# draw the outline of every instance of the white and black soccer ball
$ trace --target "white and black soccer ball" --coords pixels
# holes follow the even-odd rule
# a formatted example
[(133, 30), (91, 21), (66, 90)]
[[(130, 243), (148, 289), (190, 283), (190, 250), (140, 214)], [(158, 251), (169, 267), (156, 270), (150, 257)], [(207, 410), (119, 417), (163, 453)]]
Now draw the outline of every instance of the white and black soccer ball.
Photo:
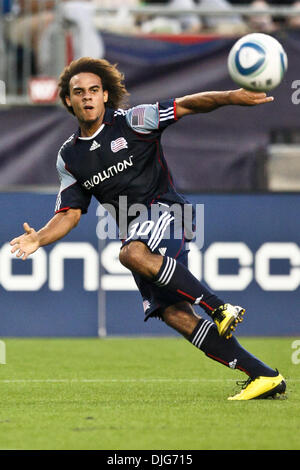
[(252, 33), (244, 36), (235, 43), (230, 51), (228, 58), (228, 67), (229, 73), (234, 82), (246, 89), (257, 91), (268, 91), (273, 89), (281, 83), (288, 66), (288, 61), (287, 56), (282, 46), (278, 40), (271, 36), (263, 33)]

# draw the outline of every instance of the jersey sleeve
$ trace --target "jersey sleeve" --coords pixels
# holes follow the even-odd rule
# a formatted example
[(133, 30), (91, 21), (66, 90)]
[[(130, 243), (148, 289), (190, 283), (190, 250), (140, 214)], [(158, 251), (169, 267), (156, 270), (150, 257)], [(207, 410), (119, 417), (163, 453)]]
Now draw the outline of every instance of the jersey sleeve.
[(128, 126), (138, 133), (147, 134), (152, 133), (150, 132), (161, 130), (161, 131), (177, 120), (176, 113), (176, 103), (174, 99), (170, 99), (170, 100), (158, 102), (155, 104), (145, 104), (134, 107), (128, 110), (126, 114), (126, 119)]
[(75, 209), (81, 209), (83, 214), (87, 213), (88, 208), (91, 199), (91, 195), (84, 190), (80, 184), (70, 172), (66, 167), (65, 163), (60, 152), (59, 152), (56, 165), (60, 182), (60, 187), (59, 192), (57, 196), (55, 209), (55, 213), (65, 211), (72, 208)]

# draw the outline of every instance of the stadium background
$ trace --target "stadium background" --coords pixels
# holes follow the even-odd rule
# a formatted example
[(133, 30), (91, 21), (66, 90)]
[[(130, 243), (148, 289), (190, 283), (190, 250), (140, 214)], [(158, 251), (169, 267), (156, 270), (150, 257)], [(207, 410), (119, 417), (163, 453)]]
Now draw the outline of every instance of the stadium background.
[[(300, 76), (299, 60), (300, 34), (298, 30), (284, 30), (274, 34), (283, 44), (289, 59), (289, 69), (282, 84), (273, 93), (276, 101), (270, 105), (254, 108), (222, 108), (210, 114), (188, 117), (167, 130), (163, 137), (165, 154), (178, 189), (184, 192), (193, 203), (205, 204), (205, 237), (203, 250), (192, 247), (191, 269), (225, 300), (247, 307), (247, 319), (240, 327), (240, 334), (248, 336), (299, 335), (298, 304), (300, 283), (299, 208), (299, 108), (297, 101), (297, 80)], [(1, 337), (56, 336), (87, 337), (111, 335), (175, 335), (160, 322), (152, 320), (145, 325), (141, 300), (128, 274), (117, 262), (118, 243), (98, 241), (96, 234), (97, 206), (94, 202), (77, 228), (58, 244), (40, 250), (30, 261), (23, 263), (10, 255), (7, 242), (22, 230), (22, 223), (26, 220), (37, 229), (50, 218), (53, 212), (58, 185), (55, 164), (58, 149), (74, 130), (75, 120), (56, 103), (36, 104), (27, 102), (23, 94), (12, 103), (8, 102), (0, 106), (1, 141), (0, 156), (0, 201), (2, 212), (0, 228), (0, 251)], [(160, 100), (205, 90), (221, 90), (235, 87), (227, 74), (226, 56), (239, 35), (139, 36), (100, 31), (105, 47), (105, 58), (117, 64), (125, 75), (131, 105)]]

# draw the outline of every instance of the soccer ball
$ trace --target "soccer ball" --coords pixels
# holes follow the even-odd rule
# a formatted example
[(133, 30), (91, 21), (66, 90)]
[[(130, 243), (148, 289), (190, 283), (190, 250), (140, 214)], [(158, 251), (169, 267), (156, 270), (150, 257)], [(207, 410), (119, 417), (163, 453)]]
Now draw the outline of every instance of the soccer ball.
[(252, 33), (244, 36), (235, 43), (230, 51), (228, 58), (228, 67), (229, 73), (234, 82), (243, 88), (255, 91), (268, 91), (273, 89), (279, 85), (282, 80), (287, 69), (288, 62), (286, 53), (279, 41), (269, 35), (261, 33)]

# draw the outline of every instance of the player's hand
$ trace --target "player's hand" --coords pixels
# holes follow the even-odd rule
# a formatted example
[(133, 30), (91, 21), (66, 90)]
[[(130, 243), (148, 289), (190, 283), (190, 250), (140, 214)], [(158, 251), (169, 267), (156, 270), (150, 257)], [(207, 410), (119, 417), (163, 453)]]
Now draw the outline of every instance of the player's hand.
[(24, 234), (11, 240), (10, 245), (14, 247), (11, 249), (11, 253), (16, 253), (17, 257), (23, 259), (21, 260), (26, 260), (30, 254), (34, 253), (39, 247), (39, 240), (37, 232), (32, 228), (30, 227), (28, 223), (24, 223), (23, 225), (25, 232)]
[(264, 92), (251, 91), (241, 88), (240, 89), (229, 91), (230, 100), (231, 104), (235, 105), (248, 106), (252, 106), (267, 103), (274, 101), (274, 96), (269, 96)]

